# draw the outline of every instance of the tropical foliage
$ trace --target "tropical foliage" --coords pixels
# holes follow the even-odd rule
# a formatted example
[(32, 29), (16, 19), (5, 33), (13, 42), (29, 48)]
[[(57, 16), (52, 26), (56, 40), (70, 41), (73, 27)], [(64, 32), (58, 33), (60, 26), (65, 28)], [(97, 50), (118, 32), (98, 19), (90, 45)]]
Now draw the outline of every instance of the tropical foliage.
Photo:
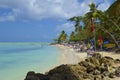
[[(103, 39), (107, 37), (110, 41), (110, 42), (115, 43), (118, 48), (120, 48), (120, 0), (116, 0), (105, 12), (102, 11), (97, 9), (98, 6), (93, 3), (92, 2), (89, 6), (90, 8), (89, 12), (88, 12), (83, 16), (75, 16), (69, 19), (69, 21), (71, 21), (75, 23), (75, 31), (71, 32), (69, 39), (69, 41), (89, 41), (89, 40), (94, 38), (92, 37), (95, 37), (97, 41), (98, 40), (100, 35), (101, 37), (102, 35)], [(92, 18), (94, 21), (94, 32), (90, 32), (91, 20)], [(62, 33), (61, 34), (58, 39), (58, 40), (60, 43), (63, 39), (64, 41), (66, 37), (63, 37), (63, 35), (67, 35), (64, 33), (66, 32)], [(85, 25), (81, 25), (80, 22), (83, 22), (84, 24)]]
[(60, 43), (66, 40), (67, 39), (67, 35), (64, 30), (62, 31), (61, 32), (61, 33), (58, 38), (58, 43)]

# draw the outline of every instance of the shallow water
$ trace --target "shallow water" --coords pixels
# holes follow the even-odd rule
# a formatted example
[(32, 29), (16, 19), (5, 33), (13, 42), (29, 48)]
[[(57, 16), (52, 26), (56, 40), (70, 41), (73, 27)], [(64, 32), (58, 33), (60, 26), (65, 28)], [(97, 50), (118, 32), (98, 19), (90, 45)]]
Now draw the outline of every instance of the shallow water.
[(55, 66), (60, 64), (60, 54), (61, 56), (59, 49), (56, 47), (48, 45), (48, 43), (0, 43), (0, 80), (24, 80), (25, 77), (27, 72), (30, 71), (41, 72), (43, 73), (47, 71)]

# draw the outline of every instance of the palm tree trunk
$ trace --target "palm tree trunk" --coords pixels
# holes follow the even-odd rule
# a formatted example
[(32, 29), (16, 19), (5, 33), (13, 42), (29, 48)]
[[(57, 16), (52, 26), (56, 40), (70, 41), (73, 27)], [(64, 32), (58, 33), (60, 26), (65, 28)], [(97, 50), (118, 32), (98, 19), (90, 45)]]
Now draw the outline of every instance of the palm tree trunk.
[(120, 32), (120, 27), (112, 20), (110, 18), (110, 20), (119, 30)]
[(100, 29), (103, 31), (109, 34), (112, 38), (119, 49), (120, 49), (120, 46), (118, 42), (112, 34), (108, 31), (104, 29)]
[(120, 28), (119, 25), (115, 24), (117, 23), (115, 22), (111, 19), (106, 16), (103, 17), (105, 17), (109, 20), (108, 21), (112, 22), (116, 27), (120, 32)]

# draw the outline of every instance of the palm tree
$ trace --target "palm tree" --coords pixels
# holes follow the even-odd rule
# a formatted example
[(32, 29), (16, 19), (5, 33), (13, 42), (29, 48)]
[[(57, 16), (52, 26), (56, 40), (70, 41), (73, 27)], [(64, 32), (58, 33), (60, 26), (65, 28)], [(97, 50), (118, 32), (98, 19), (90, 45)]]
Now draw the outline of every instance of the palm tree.
[(112, 22), (111, 21), (109, 16), (109, 19), (106, 15), (108, 14), (104, 14), (103, 19), (100, 24), (102, 26), (98, 27), (97, 26), (98, 30), (104, 31), (102, 32), (109, 34), (107, 35), (111, 37), (111, 38), (117, 46), (119, 49), (120, 47), (119, 43), (120, 39), (120, 35), (119, 37), (120, 33), (120, 29), (119, 31), (120, 26), (118, 24), (117, 26)]
[(71, 18), (70, 17), (69, 21), (74, 21), (75, 23), (75, 31), (78, 32), (79, 32), (80, 28), (81, 28), (80, 23), (81, 20), (82, 22), (82, 16), (75, 16)]
[(75, 34), (73, 30), (70, 35), (69, 41), (75, 41)]
[[(82, 39), (81, 37), (85, 37), (83, 39), (85, 38), (89, 40), (89, 39), (93, 37), (93, 34), (91, 33), (89, 33), (90, 27), (90, 21), (93, 17), (95, 21), (96, 20), (98, 20), (96, 19), (100, 20), (100, 24), (98, 25), (97, 23), (93, 24), (95, 25), (95, 30), (94, 30), (97, 36), (101, 34), (105, 35), (109, 35), (113, 40), (114, 42), (118, 47), (119, 49), (120, 47), (119, 43), (120, 41), (120, 35), (119, 37), (120, 33), (120, 0), (118, 0), (114, 2), (106, 12), (102, 12), (101, 10), (97, 10), (97, 6), (93, 3), (92, 3), (89, 5), (90, 9), (91, 10), (87, 13), (86, 13), (84, 17), (78, 16), (73, 17), (68, 20), (76, 22), (75, 23), (75, 30), (77, 34), (75, 34), (76, 36)], [(83, 21), (85, 25), (84, 30), (81, 30), (80, 21)], [(116, 10), (115, 13), (115, 17), (113, 11)]]
[[(119, 43), (117, 41), (117, 37), (116, 38), (113, 34), (114, 31), (119, 32), (120, 32), (120, 26), (116, 25), (118, 24), (114, 22), (116, 21), (113, 21), (113, 19), (108, 19), (111, 17), (107, 16), (108, 15), (103, 12), (99, 10), (97, 10), (97, 5), (96, 7), (94, 3), (93, 3), (89, 5), (90, 9), (90, 12), (86, 13), (84, 19), (84, 24), (85, 22), (87, 28), (87, 25), (89, 29), (90, 24), (90, 19), (93, 18), (96, 20), (97, 19), (99, 19), (101, 23), (99, 24), (101, 25), (99, 25), (95, 23), (96, 32), (94, 32), (98, 35), (100, 34), (97, 32), (101, 31), (99, 32), (103, 31), (105, 33), (99, 33), (102, 34), (106, 33), (110, 35), (110, 36), (116, 44), (118, 47), (119, 48), (120, 48)], [(111, 25), (113, 25), (117, 27), (117, 30), (114, 29), (116, 28)], [(120, 1), (116, 1), (117, 4), (120, 3)], [(117, 33), (116, 36), (118, 36), (119, 33)], [(118, 39), (120, 39), (119, 37)], [(113, 13), (113, 10), (112, 11)]]
[(61, 32), (61, 33), (58, 38), (57, 41), (58, 39), (58, 43), (60, 43), (66, 40), (67, 36), (67, 35), (64, 30), (62, 31)]
[(120, 35), (119, 37), (120, 33), (120, 0), (116, 0), (108, 9), (103, 16), (104, 20), (103, 19), (102, 24), (103, 28), (102, 26), (101, 30), (110, 35), (113, 40), (119, 49), (120, 47), (119, 43), (120, 45)]
[(91, 18), (98, 19), (98, 18), (101, 19), (102, 17), (101, 18), (102, 11), (97, 9), (98, 6), (93, 3), (91, 3), (90, 5), (89, 3), (90, 10), (91, 11), (87, 13), (86, 12), (85, 17), (88, 17), (86, 18), (90, 20)]
[[(94, 29), (95, 27), (94, 32), (94, 33), (90, 33), (91, 19), (95, 20), (94, 21), (98, 20), (101, 21), (102, 20), (102, 16), (103, 12), (102, 11), (97, 9), (98, 6), (93, 3), (92, 3), (88, 6), (90, 7), (90, 11), (86, 13), (84, 17), (83, 16), (83, 20), (85, 25), (86, 30), (89, 31), (89, 34), (87, 34), (88, 42), (89, 40), (90, 39), (94, 37), (95, 39), (95, 35), (94, 34), (95, 32), (97, 39), (99, 34), (98, 31), (98, 27), (97, 29), (98, 25), (96, 24), (99, 24), (94, 22)], [(88, 32), (87, 31), (87, 33), (88, 33)], [(101, 32), (101, 34), (102, 34), (102, 33)]]
[(75, 33), (76, 31), (75, 35), (75, 39), (73, 40), (78, 41), (80, 40), (80, 32), (82, 29), (82, 25), (81, 27), (80, 23), (82, 20), (82, 16), (75, 16), (69, 19), (69, 21), (71, 21), (75, 22)]

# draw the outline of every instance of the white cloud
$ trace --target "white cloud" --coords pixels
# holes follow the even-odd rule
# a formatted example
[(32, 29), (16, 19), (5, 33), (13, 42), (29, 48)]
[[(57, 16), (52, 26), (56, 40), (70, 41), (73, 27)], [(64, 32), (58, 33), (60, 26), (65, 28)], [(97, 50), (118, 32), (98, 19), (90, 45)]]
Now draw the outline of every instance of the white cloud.
[(0, 17), (0, 22), (9, 21), (15, 21), (15, 20), (14, 16), (10, 15), (8, 16), (4, 16)]
[(102, 10), (103, 11), (107, 10), (109, 8), (110, 4), (107, 0), (104, 0), (104, 2), (100, 3), (98, 7), (98, 9)]
[(75, 28), (74, 29), (74, 24), (72, 23), (66, 22), (68, 23), (65, 23), (56, 27), (56, 31), (59, 33), (63, 30), (67, 33), (69, 34), (72, 30), (73, 32)]
[[(73, 16), (82, 15), (88, 11), (89, 11), (89, 6), (87, 5), (91, 3), (91, 0), (85, 0), (82, 2), (78, 2), (78, 0), (0, 0), (0, 7), (9, 8), (11, 9), (12, 17), (13, 15), (16, 19), (31, 20), (38, 20), (48, 18), (62, 19), (66, 19)], [(109, 6), (109, 3), (108, 2), (104, 0), (105, 2), (104, 1), (101, 5), (100, 3), (99, 9), (102, 9), (103, 10), (103, 7)], [(100, 0), (95, 0), (96, 2), (100, 2)], [(104, 8), (105, 9), (107, 8)]]
[(28, 19), (36, 19), (51, 18), (65, 18), (63, 19), (67, 18), (77, 15), (81, 15), (87, 11), (88, 11), (88, 8), (83, 1), (83, 3), (80, 3), (76, 0), (68, 0), (70, 1), (66, 0), (11, 0), (13, 1), (7, 0), (0, 0), (0, 6), (7, 8), (11, 8), (12, 10), (13, 15), (17, 18)]

